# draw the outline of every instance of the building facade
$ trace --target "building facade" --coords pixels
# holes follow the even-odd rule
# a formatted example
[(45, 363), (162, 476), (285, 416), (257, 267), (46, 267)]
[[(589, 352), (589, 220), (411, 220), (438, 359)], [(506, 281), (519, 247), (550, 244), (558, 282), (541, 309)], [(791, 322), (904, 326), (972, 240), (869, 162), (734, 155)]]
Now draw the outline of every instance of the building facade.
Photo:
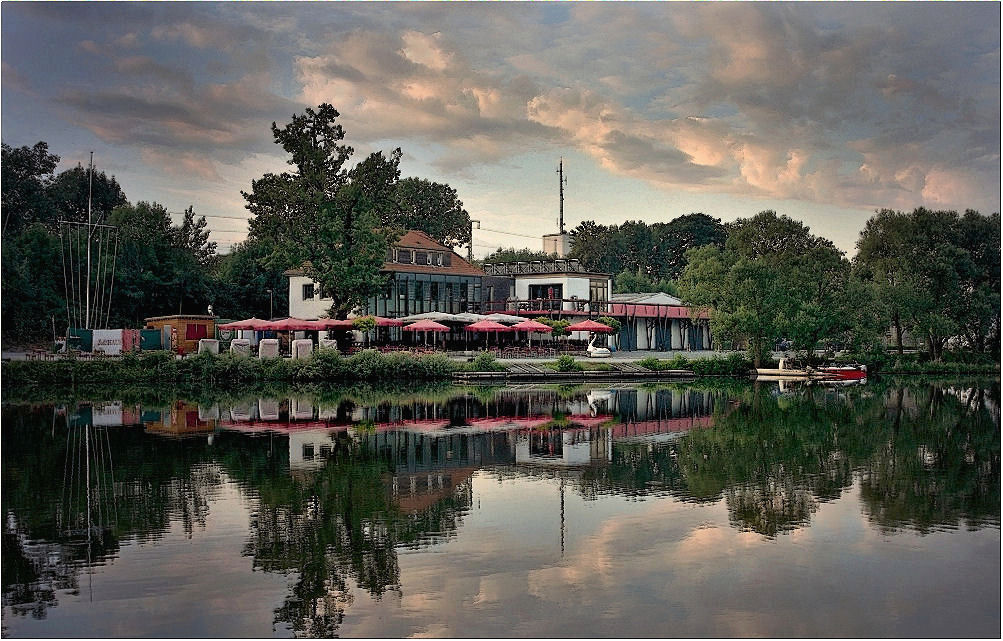
[[(360, 315), (368, 314), (392, 318), (433, 311), (451, 313), (480, 312), (483, 297), (482, 282), (485, 272), (461, 257), (450, 248), (439, 243), (423, 232), (409, 231), (390, 247), (382, 270), (387, 276), (386, 288), (382, 294), (369, 300), (365, 310), (359, 310)], [(325, 296), (320, 286), (302, 268), (288, 270), (284, 273), (289, 279), (289, 317), (311, 319), (326, 316), (333, 300)]]

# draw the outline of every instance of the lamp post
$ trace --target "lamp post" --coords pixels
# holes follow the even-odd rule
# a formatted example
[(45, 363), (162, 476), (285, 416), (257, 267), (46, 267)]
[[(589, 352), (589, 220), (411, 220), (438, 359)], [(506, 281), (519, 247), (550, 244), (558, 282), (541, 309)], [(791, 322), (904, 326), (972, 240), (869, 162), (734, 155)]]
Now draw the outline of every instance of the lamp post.
[(269, 295), (269, 321), (274, 317), (273, 310), (273, 289), (265, 289)]

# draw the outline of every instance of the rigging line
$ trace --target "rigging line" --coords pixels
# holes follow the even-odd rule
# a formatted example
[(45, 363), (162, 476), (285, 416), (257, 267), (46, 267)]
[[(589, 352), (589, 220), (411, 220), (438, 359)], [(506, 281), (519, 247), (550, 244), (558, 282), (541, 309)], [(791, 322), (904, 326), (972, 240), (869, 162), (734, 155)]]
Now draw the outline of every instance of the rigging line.
[[(63, 484), (60, 501), (60, 508), (57, 514), (57, 527), (62, 528), (63, 520), (63, 508), (65, 504), (66, 495), (67, 477), (69, 463), (70, 447), (70, 437), (73, 430), (67, 429), (67, 437), (66, 452), (64, 456), (64, 467)], [(55, 406), (52, 411), (55, 413)]]
[(107, 302), (106, 325), (110, 322), (110, 310), (111, 308), (114, 285), (115, 272), (117, 263), (117, 252), (119, 244), (119, 235), (116, 230), (115, 238), (115, 242), (112, 265), (111, 283)]
[(81, 257), (83, 253), (81, 250), (81, 230), (77, 229), (77, 254), (78, 272), (77, 276), (78, 280), (77, 284), (78, 302), (78, 318), (82, 323), (86, 329), (86, 323), (83, 295), (84, 289), (83, 287), (84, 283), (82, 279), (83, 267)]
[(61, 251), (62, 267), (64, 282), (64, 299), (67, 303), (67, 326), (69, 327), (71, 323), (70, 320), (68, 299), (66, 289), (66, 257), (65, 252), (63, 249), (63, 229), (60, 225), (59, 235), (61, 246)]
[[(95, 300), (94, 319), (99, 318), (97, 311), (102, 302), (101, 293), (101, 281), (104, 279), (100, 279), (102, 259), (103, 252), (101, 239), (102, 237), (102, 230), (98, 230), (98, 255), (94, 281), (95, 281)], [(94, 325), (99, 325), (95, 321)]]
[(118, 522), (117, 501), (117, 496), (114, 485), (115, 480), (112, 454), (110, 446), (110, 436), (106, 430), (106, 442), (108, 453), (108, 458), (111, 481), (111, 493), (114, 511), (114, 521), (117, 526)]

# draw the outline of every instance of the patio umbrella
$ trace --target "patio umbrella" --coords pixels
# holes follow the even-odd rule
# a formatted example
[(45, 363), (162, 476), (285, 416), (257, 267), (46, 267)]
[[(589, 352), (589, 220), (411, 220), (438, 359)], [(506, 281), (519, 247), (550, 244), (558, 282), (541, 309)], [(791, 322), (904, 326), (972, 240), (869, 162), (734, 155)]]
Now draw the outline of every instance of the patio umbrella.
[(286, 331), (309, 330), (316, 329), (316, 327), (310, 324), (316, 321), (309, 321), (292, 317), (276, 321), (270, 322), (261, 329), (269, 329), (277, 331)]
[(446, 326), (431, 320), (421, 320), (405, 326), (402, 329), (406, 331), (421, 331), (426, 333), (425, 336), (427, 345), (427, 332), (448, 332), (449, 328)]
[(604, 324), (590, 320), (586, 320), (571, 325), (567, 327), (567, 331), (583, 331), (609, 333), (613, 332), (612, 328)]
[(513, 330), (509, 327), (501, 324), (495, 321), (485, 319), (464, 327), (466, 332), (476, 331), (477, 332), (485, 332), (485, 345), (487, 348), (488, 340), (488, 334), (491, 333), (508, 332)]
[(264, 325), (268, 325), (269, 321), (262, 320), (255, 317), (244, 320), (230, 322), (219, 326), (220, 329), (245, 330), (257, 330), (262, 329)]
[(521, 318), (523, 317), (508, 314), (500, 313), (493, 313), (484, 317), (488, 320), (497, 322), (516, 323), (520, 322), (525, 319)]
[(527, 319), (511, 327), (512, 330), (521, 331), (526, 331), (531, 345), (531, 337), (529, 337), (529, 333), (534, 332), (552, 333), (553, 328), (538, 321)]

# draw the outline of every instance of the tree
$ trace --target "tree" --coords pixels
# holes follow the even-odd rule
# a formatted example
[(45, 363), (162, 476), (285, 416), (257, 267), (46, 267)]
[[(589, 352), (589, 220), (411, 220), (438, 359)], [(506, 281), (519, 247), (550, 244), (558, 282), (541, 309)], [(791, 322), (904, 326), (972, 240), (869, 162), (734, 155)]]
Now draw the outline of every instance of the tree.
[(176, 229), (176, 243), (178, 247), (190, 253), (201, 266), (208, 267), (215, 256), (217, 243), (208, 240), (210, 231), (206, 229), (207, 225), (206, 219), (203, 215), (196, 221), (193, 208), (189, 206), (184, 213), (184, 219), (181, 226)]
[(35, 222), (44, 221), (48, 218), (51, 205), (46, 191), (60, 158), (48, 152), (48, 144), (41, 141), (30, 147), (25, 146), (13, 148), (6, 144), (2, 144), (2, 198), (3, 223), (2, 234), (5, 239), (10, 235), (16, 235)]
[(679, 296), (679, 290), (677, 286), (674, 282), (667, 280), (653, 280), (643, 273), (637, 272), (631, 272), (626, 270), (614, 276), (614, 293), (662, 292), (674, 296)]
[(746, 341), (757, 368), (778, 340), (784, 338), (791, 339), (804, 357), (811, 359), (822, 338), (845, 334), (851, 331), (847, 292), (850, 286), (850, 265), (830, 241), (812, 235), (807, 227), (799, 222), (771, 211), (765, 211), (749, 219), (741, 219), (732, 224), (724, 248), (709, 245), (689, 250), (680, 288), (685, 302), (711, 309), (711, 326), (718, 340)]
[(124, 193), (114, 176), (108, 176), (105, 172), (93, 170), (93, 176), (89, 176), (89, 169), (78, 164), (75, 168), (59, 173), (47, 187), (47, 194), (52, 206), (48, 215), (42, 221), (49, 229), (55, 231), (59, 220), (86, 223), (88, 219), (88, 202), (90, 199), (91, 221), (96, 224), (106, 223), (113, 209), (128, 203)]
[(520, 262), (541, 261), (556, 260), (558, 257), (556, 253), (549, 253), (541, 251), (522, 248), (517, 250), (515, 247), (505, 248), (500, 247), (482, 260), (480, 264), (491, 263)]
[(723, 246), (727, 237), (725, 226), (719, 220), (702, 213), (692, 213), (674, 219), (667, 223), (658, 223), (651, 225), (651, 231), (654, 237), (653, 244), (653, 253), (657, 256), (655, 274), (668, 279), (678, 279), (686, 265), (686, 252), (690, 249), (707, 245)]
[(418, 230), (426, 233), (437, 241), (449, 247), (455, 247), (468, 244), (471, 240), (470, 217), (454, 189), (448, 185), (414, 177), (409, 177), (400, 181), (396, 190), (396, 200), (398, 207), (393, 218), (383, 220), (384, 224), (392, 225), (405, 230)]
[(296, 173), (268, 174), (252, 183), (252, 192), (243, 194), (254, 217), (250, 222), (249, 239), (269, 241), (272, 253), (264, 262), (271, 269), (283, 269), (305, 265), (308, 273), (334, 301), (330, 311), (332, 317), (345, 318), (350, 311), (385, 288), (385, 276), (380, 273), (393, 232), (381, 228), (380, 214), (387, 210), (389, 189), (397, 180), (400, 154), (396, 150), (389, 159), (379, 153), (373, 154), (349, 173), (343, 168), (353, 151), (351, 147), (341, 144), (345, 130), (335, 122), (340, 113), (326, 102), (316, 110), (309, 108), (283, 128), (272, 123), (273, 138), (292, 157), (288, 162), (296, 167)]
[(243, 319), (251, 317), (268, 318), (276, 310), (288, 309), (288, 295), (289, 279), (282, 274), (282, 269), (270, 267), (268, 259), (274, 252), (267, 240), (251, 238), (234, 246), (228, 254), (219, 257), (214, 272), (214, 287), (217, 293), (213, 298), (214, 312), (225, 318)]

